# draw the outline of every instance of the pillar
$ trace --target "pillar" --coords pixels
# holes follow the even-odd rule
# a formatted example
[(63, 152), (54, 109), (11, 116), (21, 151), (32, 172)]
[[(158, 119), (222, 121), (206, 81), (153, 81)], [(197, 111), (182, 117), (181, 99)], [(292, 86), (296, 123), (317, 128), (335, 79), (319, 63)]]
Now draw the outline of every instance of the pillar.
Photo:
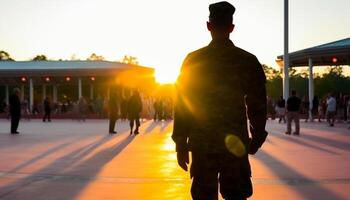
[(24, 92), (25, 88), (23, 84), (21, 86), (21, 91), (20, 100), (23, 101), (24, 101), (24, 97), (25, 91)]
[(9, 105), (9, 86), (7, 85), (5, 85), (5, 97), (6, 105)]
[(53, 103), (57, 103), (57, 86), (55, 83), (53, 86)]
[(31, 77), (29, 80), (29, 104), (30, 112), (34, 111), (33, 110), (34, 96), (34, 91), (33, 80)]
[(314, 94), (314, 89), (313, 72), (313, 62), (312, 58), (309, 58), (308, 63), (309, 61), (309, 78), (308, 82), (309, 81), (308, 85), (309, 93), (310, 110), (309, 111), (309, 119), (313, 120), (312, 119), (312, 115), (311, 110), (313, 107), (312, 100), (313, 102)]
[(46, 98), (46, 84), (43, 84), (42, 88), (42, 92), (43, 100)]
[(285, 100), (287, 100), (289, 96), (289, 55), (289, 33), (288, 35), (289, 29), (289, 23), (288, 25), (289, 20), (288, 19), (289, 15), (288, 0), (285, 0), (284, 3), (284, 54), (283, 58), (284, 62), (284, 66), (283, 85), (283, 96)]
[(94, 94), (94, 89), (93, 84), (90, 84), (90, 99), (93, 100)]
[(79, 100), (82, 96), (82, 78), (79, 77), (78, 80), (78, 98)]

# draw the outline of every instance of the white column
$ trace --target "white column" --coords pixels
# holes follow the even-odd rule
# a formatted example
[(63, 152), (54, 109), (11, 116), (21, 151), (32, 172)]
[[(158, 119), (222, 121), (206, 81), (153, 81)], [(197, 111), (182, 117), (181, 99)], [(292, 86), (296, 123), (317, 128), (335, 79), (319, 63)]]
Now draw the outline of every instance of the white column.
[(82, 98), (82, 78), (79, 77), (78, 80), (78, 98), (79, 100), (81, 96)]
[(53, 103), (56, 103), (57, 101), (57, 86), (55, 83), (53, 86)]
[(29, 105), (30, 111), (31, 113), (33, 108), (34, 94), (33, 80), (31, 77), (29, 80), (29, 94), (30, 96), (29, 101)]
[(314, 95), (314, 91), (313, 74), (313, 63), (312, 58), (309, 58), (308, 63), (309, 61), (309, 83), (308, 87), (309, 89), (309, 102), (310, 102), (309, 106), (310, 104), (309, 117), (310, 115), (309, 119), (312, 120), (312, 115), (311, 110), (313, 107), (312, 100), (313, 102)]
[(7, 85), (5, 85), (5, 97), (6, 105), (9, 105), (9, 86)]
[(43, 84), (42, 88), (43, 92), (42, 90), (43, 101), (46, 97), (46, 84)]
[(23, 101), (24, 101), (24, 96), (25, 90), (24, 92), (25, 89), (23, 83), (21, 86), (21, 93), (20, 100)]
[(94, 94), (94, 89), (93, 84), (90, 84), (90, 99), (93, 100)]
[(288, 35), (289, 29), (289, 23), (288, 17), (289, 15), (288, 0), (285, 0), (284, 3), (284, 54), (283, 58), (284, 62), (284, 66), (283, 87), (283, 96), (285, 100), (287, 100), (289, 96), (289, 54), (288, 56), (289, 50), (289, 33)]

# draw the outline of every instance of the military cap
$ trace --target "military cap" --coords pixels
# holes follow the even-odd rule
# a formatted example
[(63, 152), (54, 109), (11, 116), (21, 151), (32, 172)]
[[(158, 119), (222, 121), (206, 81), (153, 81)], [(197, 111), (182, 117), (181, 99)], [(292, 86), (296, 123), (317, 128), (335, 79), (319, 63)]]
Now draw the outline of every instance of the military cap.
[(209, 5), (210, 16), (209, 14), (209, 21), (216, 25), (221, 25), (219, 26), (231, 24), (232, 22), (232, 15), (233, 15), (235, 11), (235, 7), (231, 4), (225, 1), (224, 1), (212, 4)]

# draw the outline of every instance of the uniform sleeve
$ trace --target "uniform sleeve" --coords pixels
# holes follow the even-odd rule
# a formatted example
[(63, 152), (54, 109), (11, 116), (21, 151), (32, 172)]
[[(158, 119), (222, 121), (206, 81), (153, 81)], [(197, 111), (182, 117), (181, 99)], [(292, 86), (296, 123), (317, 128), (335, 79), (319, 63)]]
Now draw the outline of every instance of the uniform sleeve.
[(179, 77), (176, 84), (176, 94), (174, 110), (174, 124), (172, 138), (176, 145), (176, 150), (177, 152), (182, 151), (189, 151), (188, 147), (189, 127), (190, 129), (189, 122), (189, 114), (190, 116), (189, 110), (186, 106), (186, 101), (185, 103), (187, 85), (186, 76), (187, 78), (188, 56), (183, 63)]
[(267, 107), (266, 96), (266, 78), (263, 70), (261, 65), (258, 60), (254, 57), (251, 62), (248, 72), (249, 72), (246, 83), (247, 83), (246, 88), (246, 98), (247, 112), (250, 124), (250, 130), (252, 137), (250, 148), (250, 153), (254, 154), (261, 147), (265, 140), (267, 136), (267, 132), (265, 131), (266, 121), (266, 112)]

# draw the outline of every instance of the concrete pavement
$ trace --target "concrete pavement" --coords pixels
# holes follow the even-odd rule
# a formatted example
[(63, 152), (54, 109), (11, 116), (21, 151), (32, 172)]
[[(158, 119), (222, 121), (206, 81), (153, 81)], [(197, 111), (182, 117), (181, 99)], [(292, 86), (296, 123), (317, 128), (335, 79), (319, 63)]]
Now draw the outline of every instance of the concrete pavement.
[[(44, 123), (39, 120), (21, 121), (19, 130), (21, 135), (8, 135), (10, 123), (6, 120), (0, 120), (0, 200), (67, 200), (71, 199), (84, 200), (116, 199), (125, 200), (190, 199), (189, 191), (190, 183), (189, 174), (180, 170), (176, 162), (176, 155), (174, 151), (174, 145), (170, 137), (172, 129), (172, 122), (157, 122), (147, 121), (142, 123), (141, 133), (137, 136), (129, 136), (128, 122), (117, 122), (118, 135), (107, 135), (108, 120), (88, 120), (84, 123), (70, 120), (55, 120), (51, 123)], [(336, 124), (336, 128), (327, 127), (325, 123), (301, 123), (301, 136), (290, 136), (284, 135), (285, 125), (269, 120), (267, 128), (270, 134), (266, 143), (256, 156), (251, 156), (254, 187), (254, 195), (251, 199), (350, 199), (350, 132), (347, 128), (349, 124)]]

